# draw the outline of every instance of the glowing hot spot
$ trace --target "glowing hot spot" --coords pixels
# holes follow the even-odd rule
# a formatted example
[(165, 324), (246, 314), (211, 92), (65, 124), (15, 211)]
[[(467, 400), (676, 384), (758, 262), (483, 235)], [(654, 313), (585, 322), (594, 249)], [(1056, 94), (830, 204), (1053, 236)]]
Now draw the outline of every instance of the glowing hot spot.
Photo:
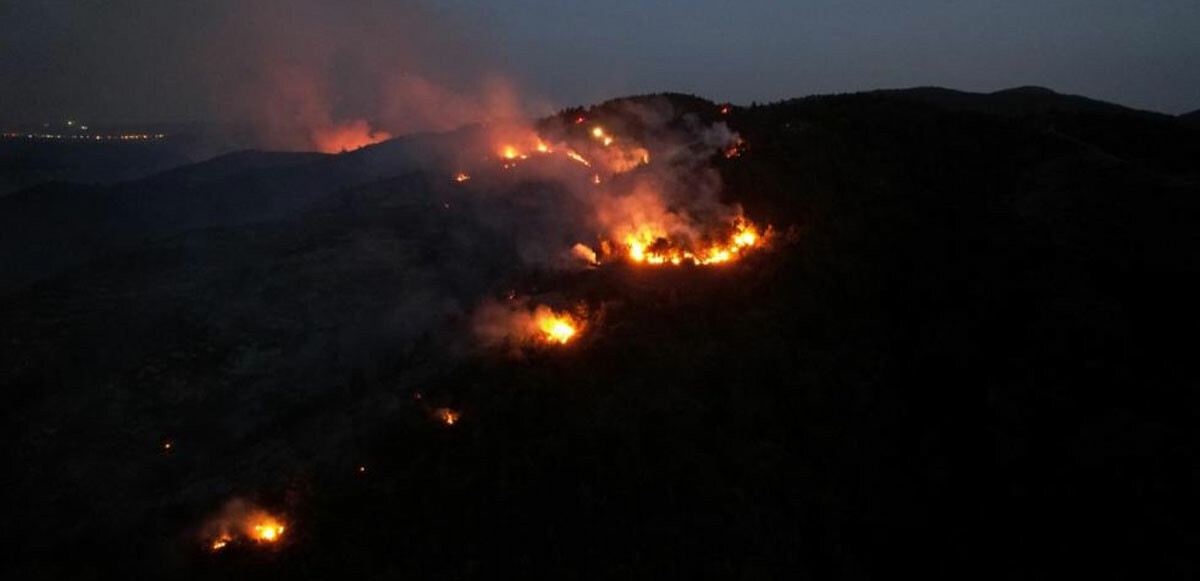
[(460, 413), (449, 408), (444, 407), (434, 410), (433, 415), (435, 419), (447, 426), (451, 426), (458, 422), (460, 417)]

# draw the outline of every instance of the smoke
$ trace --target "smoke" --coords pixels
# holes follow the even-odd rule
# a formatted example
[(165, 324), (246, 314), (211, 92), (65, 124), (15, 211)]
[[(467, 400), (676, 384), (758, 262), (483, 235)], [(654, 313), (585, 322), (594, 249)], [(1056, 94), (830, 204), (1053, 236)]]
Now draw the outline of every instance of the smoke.
[[(562, 260), (566, 248), (573, 248), (566, 257), (575, 263), (596, 263), (594, 244), (635, 238), (649, 245), (662, 238), (685, 248), (726, 235), (731, 225), (742, 217), (741, 207), (723, 202), (721, 178), (713, 165), (713, 159), (741, 138), (723, 122), (706, 123), (693, 113), (678, 110), (665, 96), (621, 101), (600, 106), (580, 118), (584, 121), (557, 119), (543, 133), (554, 150), (576, 153), (588, 164), (538, 160), (527, 169), (517, 168), (532, 178), (562, 183), (570, 196), (550, 201), (554, 208), (548, 212), (577, 238), (564, 246), (557, 240), (549, 240), (561, 251), (541, 253)], [(538, 225), (540, 231), (557, 232), (555, 227)]]
[(254, 126), (261, 147), (334, 152), (353, 149), (400, 134), (450, 130), (466, 124), (524, 115), (512, 85), (488, 58), (494, 52), (475, 39), (485, 37), (464, 15), (435, 10), (415, 1), (360, 0), (349, 4), (322, 0), (264, 0), (252, 2), (217, 2), (223, 18), (204, 42), (205, 76), (216, 116), (229, 122)]
[(221, 550), (231, 543), (244, 542), (273, 543), (278, 541), (287, 529), (283, 521), (262, 508), (242, 498), (233, 498), (224, 505), (218, 513), (206, 520), (199, 530), (200, 541), (210, 550), (216, 551)]
[(515, 298), (506, 302), (486, 300), (477, 309), (473, 318), (473, 331), (483, 347), (494, 348), (506, 347), (519, 354), (521, 349), (537, 345), (563, 345), (573, 340), (582, 327), (583, 314), (575, 315), (565, 312), (557, 312), (545, 305), (530, 306), (527, 300)]

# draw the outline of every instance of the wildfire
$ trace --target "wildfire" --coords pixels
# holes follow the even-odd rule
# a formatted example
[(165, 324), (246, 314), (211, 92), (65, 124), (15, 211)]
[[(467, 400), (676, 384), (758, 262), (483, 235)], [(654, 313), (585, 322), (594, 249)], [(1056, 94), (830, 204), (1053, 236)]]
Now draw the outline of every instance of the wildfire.
[(209, 548), (213, 551), (218, 551), (226, 547), (229, 543), (233, 541), (233, 537), (228, 534), (223, 534), (212, 541)]
[(507, 160), (528, 159), (527, 155), (522, 153), (515, 147), (511, 145), (507, 145), (502, 148), (500, 155), (503, 158)]
[(458, 422), (460, 417), (460, 413), (451, 409), (446, 407), (435, 409), (433, 415), (436, 420), (448, 426), (451, 426)]
[(745, 141), (739, 137), (730, 146), (725, 149), (723, 153), (725, 157), (731, 159), (740, 156), (745, 149)]
[(372, 129), (367, 121), (359, 119), (339, 124), (335, 124), (315, 130), (310, 137), (312, 141), (320, 151), (327, 153), (337, 153), (351, 151), (392, 138), (388, 132)]
[[(584, 327), (583, 315), (577, 316), (569, 312), (558, 312), (545, 305), (529, 306), (524, 299), (509, 299), (508, 302), (485, 301), (475, 313), (473, 326), (476, 335), (483, 344), (492, 347), (508, 347), (518, 350), (529, 347), (560, 347), (577, 339)], [(592, 251), (585, 246), (579, 244), (576, 253), (582, 252), (585, 257)]]
[(257, 545), (269, 545), (279, 543), (286, 529), (282, 519), (243, 500), (235, 499), (227, 504), (221, 514), (208, 523), (205, 530), (206, 544), (211, 551), (219, 551), (233, 544), (244, 542)]
[(284, 532), (285, 527), (272, 517), (265, 516), (261, 521), (253, 525), (251, 538), (259, 542), (272, 543), (278, 541)]
[(535, 323), (542, 334), (542, 339), (547, 342), (562, 344), (566, 344), (576, 335), (577, 331), (575, 322), (569, 315), (556, 313), (547, 307), (542, 306), (535, 311)]
[(470, 175), (463, 173), (459, 173), (454, 176), (454, 180), (460, 183), (468, 181), (471, 179)]
[(602, 127), (597, 126), (593, 128), (592, 135), (606, 147), (612, 145), (613, 141), (613, 137), (607, 134)]
[(569, 158), (587, 167), (591, 167), (591, 163), (581, 155), (574, 151), (568, 151), (566, 154), (568, 158)]
[(731, 262), (749, 251), (762, 245), (763, 239), (756, 226), (744, 219), (740, 219), (733, 225), (733, 231), (726, 238), (693, 248), (680, 247), (664, 236), (654, 234), (654, 229), (645, 227), (626, 235), (622, 240), (628, 257), (633, 263), (655, 265), (680, 265), (686, 263), (698, 265), (712, 265)]

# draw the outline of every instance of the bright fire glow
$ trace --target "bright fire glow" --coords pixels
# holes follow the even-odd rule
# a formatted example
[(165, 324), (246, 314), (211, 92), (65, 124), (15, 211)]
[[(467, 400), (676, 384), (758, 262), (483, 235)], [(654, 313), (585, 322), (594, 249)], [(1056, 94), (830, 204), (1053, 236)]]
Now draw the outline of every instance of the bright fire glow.
[(633, 263), (655, 265), (680, 265), (686, 263), (698, 265), (711, 265), (731, 262), (749, 251), (762, 245), (763, 239), (756, 226), (744, 219), (739, 219), (734, 225), (732, 233), (726, 238), (691, 248), (681, 247), (660, 234), (656, 234), (656, 229), (651, 227), (643, 227), (621, 238), (628, 257)]
[(469, 175), (465, 173), (459, 173), (454, 176), (455, 181), (460, 183), (468, 181), (471, 179)]
[(589, 167), (591, 166), (590, 162), (577, 152), (573, 151), (568, 151), (567, 156), (571, 159), (585, 166)]
[(234, 543), (245, 541), (256, 544), (273, 544), (280, 541), (286, 529), (282, 519), (263, 510), (251, 507), (239, 501), (230, 504), (225, 514), (214, 523), (208, 546), (211, 551), (219, 551)]
[(273, 518), (269, 517), (265, 518), (253, 526), (251, 538), (257, 541), (271, 543), (277, 541), (283, 534), (285, 527)]
[(535, 313), (535, 322), (542, 334), (544, 341), (561, 344), (566, 344), (576, 335), (577, 331), (575, 321), (568, 315), (555, 313), (547, 307), (540, 307)]
[(312, 141), (321, 152), (328, 153), (336, 153), (352, 151), (368, 145), (379, 143), (392, 137), (389, 133), (378, 130), (372, 130), (367, 122), (360, 119), (319, 129), (313, 132), (311, 137)]
[(443, 407), (434, 410), (433, 414), (435, 419), (448, 426), (451, 426), (458, 422), (460, 417), (460, 413), (449, 408)]

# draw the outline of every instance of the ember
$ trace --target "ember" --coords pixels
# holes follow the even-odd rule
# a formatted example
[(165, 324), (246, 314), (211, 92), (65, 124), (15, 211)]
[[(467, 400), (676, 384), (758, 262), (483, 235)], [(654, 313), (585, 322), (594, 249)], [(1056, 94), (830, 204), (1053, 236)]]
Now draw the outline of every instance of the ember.
[(468, 181), (471, 179), (469, 175), (465, 173), (459, 173), (454, 176), (455, 181), (460, 183)]

